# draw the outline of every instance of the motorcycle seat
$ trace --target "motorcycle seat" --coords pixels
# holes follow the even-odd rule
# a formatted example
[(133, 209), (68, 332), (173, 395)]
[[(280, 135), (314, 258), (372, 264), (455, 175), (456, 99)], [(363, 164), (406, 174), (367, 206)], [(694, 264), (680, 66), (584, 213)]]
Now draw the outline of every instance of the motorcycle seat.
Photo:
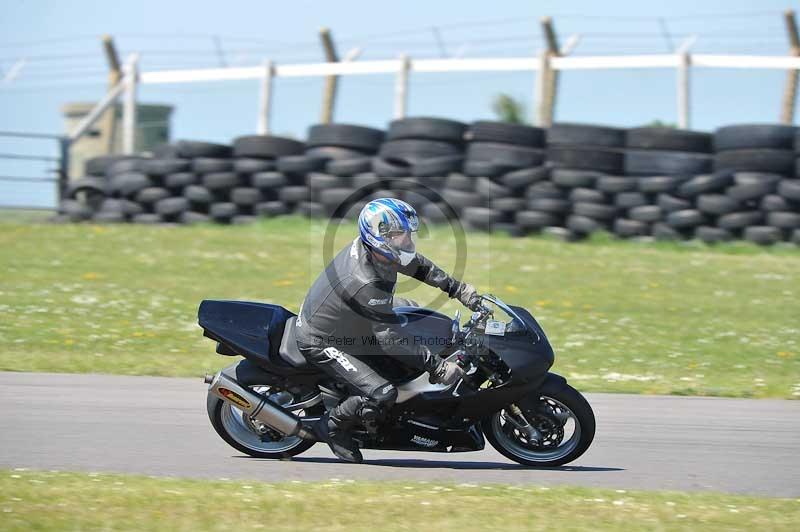
[(305, 358), (298, 349), (296, 338), (296, 330), (295, 326), (296, 317), (292, 315), (285, 323), (284, 329), (279, 348), (278, 353), (281, 359), (290, 365), (297, 368), (303, 367), (307, 367), (308, 363)]

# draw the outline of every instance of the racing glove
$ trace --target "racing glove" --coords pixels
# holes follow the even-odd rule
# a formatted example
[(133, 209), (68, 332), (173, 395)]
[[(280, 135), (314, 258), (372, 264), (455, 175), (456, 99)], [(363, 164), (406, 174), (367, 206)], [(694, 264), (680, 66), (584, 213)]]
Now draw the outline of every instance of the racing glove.
[(457, 363), (444, 360), (435, 355), (425, 346), (419, 346), (418, 352), (424, 361), (424, 368), (429, 374), (429, 382), (432, 384), (440, 384), (451, 385), (457, 382), (464, 377), (464, 371)]
[(429, 380), (430, 384), (442, 384), (450, 386), (463, 378), (465, 373), (463, 369), (456, 363), (442, 360), (430, 373)]
[(481, 299), (476, 290), (475, 287), (470, 284), (461, 282), (455, 297), (466, 307), (473, 311), (478, 311), (481, 306)]

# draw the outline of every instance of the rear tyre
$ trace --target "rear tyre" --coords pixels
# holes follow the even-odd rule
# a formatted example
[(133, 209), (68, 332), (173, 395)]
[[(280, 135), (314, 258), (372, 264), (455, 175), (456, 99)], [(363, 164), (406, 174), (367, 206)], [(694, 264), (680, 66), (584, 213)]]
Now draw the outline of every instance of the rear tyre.
[(485, 437), (496, 450), (508, 458), (521, 464), (538, 467), (555, 467), (572, 462), (583, 454), (593, 441), (595, 430), (595, 418), (591, 407), (581, 393), (566, 384), (557, 391), (536, 397), (526, 398), (520, 406), (527, 421), (540, 432), (542, 437), (539, 443), (532, 441), (510, 421), (508, 411), (503, 409), (490, 416), (481, 423)]
[[(296, 436), (286, 437), (252, 419), (243, 412), (215, 396), (209, 394), (207, 400), (207, 410), (212, 426), (220, 437), (234, 448), (245, 454), (258, 458), (282, 459), (298, 455), (307, 450), (314, 445), (315, 441), (311, 440), (305, 440)], [(293, 413), (305, 419), (320, 417), (324, 412), (324, 405), (320, 402), (303, 410), (294, 410)], [(270, 395), (269, 386), (251, 386), (254, 392)], [(288, 404), (283, 407), (292, 411), (292, 405)]]

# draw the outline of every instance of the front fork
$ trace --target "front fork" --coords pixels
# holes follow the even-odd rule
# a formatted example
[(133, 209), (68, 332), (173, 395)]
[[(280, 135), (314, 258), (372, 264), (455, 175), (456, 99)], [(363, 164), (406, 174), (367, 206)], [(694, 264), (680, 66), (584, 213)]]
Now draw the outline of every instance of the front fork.
[(520, 408), (514, 404), (510, 404), (506, 409), (506, 414), (505, 418), (522, 432), (524, 433), (529, 441), (537, 445), (541, 443), (542, 439), (542, 435), (540, 431), (531, 425)]

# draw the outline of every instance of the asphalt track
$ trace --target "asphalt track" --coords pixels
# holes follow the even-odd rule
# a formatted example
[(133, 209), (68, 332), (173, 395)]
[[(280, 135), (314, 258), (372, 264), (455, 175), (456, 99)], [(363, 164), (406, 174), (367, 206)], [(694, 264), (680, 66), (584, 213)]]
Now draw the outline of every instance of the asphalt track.
[(456, 454), (412, 453), (389, 451), (365, 451), (365, 463), (358, 465), (340, 463), (320, 444), (291, 461), (258, 460), (242, 455), (225, 444), (210, 427), (205, 408), (206, 385), (199, 379), (181, 379), (95, 375), (0, 373), (0, 467), (131, 473), (179, 477), (256, 479), (265, 481), (345, 479), (450, 481), (460, 483), (525, 483), (541, 485), (562, 484), (630, 489), (706, 490), (786, 497), (800, 497), (800, 401), (587, 394), (597, 417), (597, 435), (590, 450), (574, 463), (555, 470), (530, 469), (514, 464), (489, 447), (481, 452)]

